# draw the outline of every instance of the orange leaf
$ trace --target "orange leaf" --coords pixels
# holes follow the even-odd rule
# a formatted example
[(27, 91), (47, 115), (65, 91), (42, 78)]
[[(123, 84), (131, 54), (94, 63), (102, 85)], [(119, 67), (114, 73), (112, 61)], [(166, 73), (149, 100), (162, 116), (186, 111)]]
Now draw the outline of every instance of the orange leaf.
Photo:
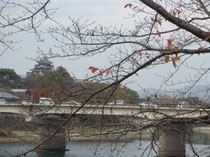
[(180, 56), (179, 58), (177, 53), (174, 58), (175, 62), (176, 61), (180, 60)]
[(94, 68), (91, 66), (87, 69), (91, 69), (90, 70)]
[(174, 58), (172, 58), (172, 62), (174, 67), (176, 68), (176, 62)]
[(106, 72), (106, 76), (108, 76), (110, 72), (110, 70), (107, 70)]
[(159, 31), (157, 29), (157, 33), (160, 38), (161, 36), (161, 35)]
[(154, 18), (151, 18), (152, 21), (155, 21)]
[(176, 12), (174, 11), (173, 10), (173, 15), (176, 16)]
[(173, 40), (173, 39), (169, 39), (167, 40), (168, 44), (168, 48), (167, 46), (168, 50), (173, 50), (172, 44)]
[(169, 46), (172, 45), (173, 39), (168, 39), (167, 41)]
[(203, 49), (201, 46), (200, 48), (198, 48), (199, 51)]
[(147, 57), (148, 60), (150, 57), (149, 55), (145, 57)]
[(175, 47), (175, 50), (178, 50), (178, 47)]
[(92, 73), (94, 73), (99, 69), (97, 68), (93, 68), (92, 71)]
[(130, 7), (130, 9), (133, 5), (129, 3), (125, 5), (124, 8)]
[(180, 60), (180, 57), (176, 56), (177, 57), (174, 57), (175, 62), (176, 61)]
[(165, 56), (165, 62), (167, 63), (169, 61), (170, 57), (169, 56)]
[(163, 25), (162, 24), (161, 18), (160, 20), (158, 20), (159, 25)]

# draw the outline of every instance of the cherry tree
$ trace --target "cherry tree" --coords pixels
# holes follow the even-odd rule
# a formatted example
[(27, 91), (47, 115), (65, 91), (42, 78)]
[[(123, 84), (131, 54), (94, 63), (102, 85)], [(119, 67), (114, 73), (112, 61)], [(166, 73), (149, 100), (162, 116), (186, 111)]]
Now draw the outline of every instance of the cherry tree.
[[(196, 84), (209, 75), (209, 65), (201, 66), (198, 69), (188, 64), (189, 58), (202, 55), (209, 56), (210, 28), (209, 29), (210, 17), (209, 9), (210, 5), (209, 1), (201, 0), (191, 0), (183, 1), (181, 0), (173, 1), (140, 0), (132, 3), (125, 4), (124, 9), (130, 9), (130, 18), (133, 19), (133, 23), (130, 27), (124, 26), (119, 27), (115, 26), (106, 27), (102, 25), (97, 25), (93, 22), (89, 22), (71, 18), (68, 25), (61, 25), (55, 28), (49, 28), (49, 32), (57, 43), (56, 48), (60, 49), (60, 53), (52, 54), (54, 53), (46, 54), (49, 57), (66, 57), (73, 58), (88, 57), (107, 54), (110, 62), (104, 67), (91, 65), (87, 67), (93, 75), (83, 81), (93, 81), (101, 82), (109, 80), (110, 82), (107, 86), (100, 90), (92, 92), (83, 104), (81, 108), (91, 100), (96, 95), (104, 90), (111, 88), (112, 90), (104, 103), (105, 104), (121, 83), (133, 76), (141, 77), (141, 71), (162, 65), (166, 65), (170, 64), (174, 69), (161, 83), (160, 89), (169, 84), (169, 82), (180, 69), (184, 67), (191, 69), (197, 70), (197, 75), (191, 78), (173, 84), (188, 83), (189, 87), (179, 95), (186, 95)], [(147, 124), (142, 124), (138, 127), (134, 129), (127, 126), (122, 132), (130, 132), (127, 130), (141, 130), (144, 128), (155, 128), (152, 132), (154, 139), (159, 129), (164, 128), (178, 130), (172, 123), (194, 123), (195, 121), (206, 122), (210, 119), (205, 116), (196, 120), (191, 118), (181, 119), (173, 117), (164, 116), (162, 119), (151, 121), (149, 119)], [(208, 104), (194, 108), (196, 112), (198, 108), (205, 110), (209, 107), (209, 97), (203, 101)], [(149, 96), (148, 99), (158, 99), (158, 90), (157, 93)], [(152, 139), (151, 145), (153, 149), (156, 143)], [(186, 132), (181, 129), (177, 136), (181, 136), (180, 132)], [(196, 151), (193, 149), (194, 154), (198, 155)], [(208, 93), (209, 89), (205, 91)]]

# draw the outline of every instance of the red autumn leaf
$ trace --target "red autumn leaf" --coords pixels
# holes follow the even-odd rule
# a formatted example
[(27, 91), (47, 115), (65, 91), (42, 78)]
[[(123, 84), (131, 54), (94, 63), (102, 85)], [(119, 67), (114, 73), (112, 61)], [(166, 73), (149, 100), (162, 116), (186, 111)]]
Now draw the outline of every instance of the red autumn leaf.
[(90, 70), (94, 68), (91, 66), (87, 69), (91, 69)]
[(162, 22), (160, 18), (158, 21), (159, 25), (162, 25)]
[(161, 36), (161, 35), (159, 31), (157, 29), (157, 33), (160, 38)]
[(107, 70), (106, 72), (106, 76), (108, 76), (110, 72), (110, 70)]
[(153, 21), (155, 21), (155, 19), (153, 18), (150, 19)]
[(178, 50), (178, 47), (175, 47), (175, 50)]
[(172, 58), (172, 63), (175, 68), (176, 68), (176, 62), (174, 58)]
[(133, 10), (137, 9), (137, 7), (136, 5), (133, 9)]
[(199, 51), (203, 49), (201, 46), (200, 48), (198, 48)]
[(103, 73), (100, 69), (100, 77), (101, 75), (102, 77)]
[(139, 76), (138, 73), (135, 73), (136, 76)]
[(168, 39), (167, 41), (169, 46), (171, 46), (173, 41), (173, 39)]
[(150, 57), (148, 54), (147, 56), (146, 56), (148, 60)]
[(168, 50), (173, 50), (172, 44), (173, 40), (174, 39), (168, 39), (167, 41), (168, 43), (168, 47), (167, 45)]
[(130, 9), (133, 5), (129, 3), (125, 5), (124, 8), (130, 7)]
[(173, 15), (176, 16), (176, 12), (174, 11), (173, 10)]
[(165, 62), (167, 63), (169, 61), (170, 57), (169, 56), (165, 56)]
[(157, 94), (155, 94), (155, 98), (157, 98)]
[(99, 69), (97, 68), (93, 68), (92, 71), (92, 73), (94, 73)]

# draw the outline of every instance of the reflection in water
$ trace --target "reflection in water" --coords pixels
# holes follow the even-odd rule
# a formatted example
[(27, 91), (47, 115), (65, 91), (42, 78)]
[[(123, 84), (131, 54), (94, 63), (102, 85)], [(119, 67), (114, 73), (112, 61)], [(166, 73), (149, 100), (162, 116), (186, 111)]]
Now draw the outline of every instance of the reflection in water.
[[(43, 152), (32, 152), (27, 155), (27, 157), (94, 157), (92, 156), (99, 157), (118, 157), (116, 156), (123, 157), (130, 157), (141, 156), (143, 152), (143, 157), (150, 156), (150, 157), (155, 156), (156, 156), (156, 152), (155, 151), (151, 151), (146, 147), (150, 145), (150, 140), (148, 139), (142, 138), (141, 140), (137, 140), (120, 142), (115, 141), (101, 142), (100, 143), (95, 141), (72, 141), (67, 144), (67, 148), (70, 151), (64, 152), (49, 153)], [(6, 156), (10, 157), (13, 155), (20, 154), (20, 153), (30, 149), (34, 147), (32, 143), (25, 143), (21, 142), (23, 143), (0, 143), (0, 156)], [(199, 150), (203, 150), (199, 153), (201, 157), (206, 157), (210, 155), (210, 151), (208, 148), (210, 144), (210, 134), (193, 133), (192, 135), (191, 133), (192, 140), (194, 144), (194, 148), (199, 151)], [(187, 155), (191, 155), (193, 154), (191, 149), (188, 143), (186, 147), (187, 153)], [(157, 152), (157, 146), (154, 146), (154, 147)]]

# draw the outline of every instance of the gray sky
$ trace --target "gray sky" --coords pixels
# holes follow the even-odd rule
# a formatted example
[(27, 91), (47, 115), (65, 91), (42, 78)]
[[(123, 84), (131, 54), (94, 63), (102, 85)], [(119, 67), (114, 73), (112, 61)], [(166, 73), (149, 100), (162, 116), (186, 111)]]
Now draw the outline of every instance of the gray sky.
[[(124, 9), (125, 4), (129, 3), (133, 3), (133, 1), (125, 0), (99, 0), (101, 1), (93, 0), (58, 0), (51, 3), (52, 7), (61, 7), (55, 14), (55, 19), (64, 24), (68, 25), (68, 17), (70, 16), (73, 18), (78, 18), (82, 17), (82, 19), (92, 21), (96, 21), (98, 24), (107, 26), (112, 25), (124, 25), (129, 28), (131, 24), (130, 22), (131, 20), (127, 18), (130, 11), (129, 9)], [(26, 58), (35, 58), (38, 56), (37, 51), (37, 47), (41, 47), (44, 51), (48, 51), (49, 47), (52, 43), (51, 44), (51, 39), (47, 38), (48, 39), (43, 42), (36, 43), (34, 34), (24, 33), (20, 33), (22, 34), (15, 35), (14, 38), (22, 41), (17, 45), (16, 44), (17, 51), (7, 51), (4, 55), (0, 57), (0, 68), (11, 68), (15, 70), (19, 75), (24, 75), (34, 67), (35, 62), (33, 61)], [(152, 69), (139, 72), (139, 76), (134, 76), (127, 81), (127, 83), (131, 83), (128, 86), (136, 90), (140, 90), (139, 86), (149, 88), (159, 88), (160, 83), (163, 79), (160, 77), (167, 77), (170, 72), (176, 70), (170, 63), (166, 65), (161, 65)], [(107, 56), (104, 57), (96, 56), (89, 58), (84, 58), (78, 61), (78, 60), (75, 61), (67, 59), (60, 58), (51, 60), (56, 67), (61, 65), (67, 69), (69, 73), (80, 79), (84, 79), (87, 75), (92, 76), (88, 68), (90, 66), (103, 67), (108, 60)], [(188, 62), (189, 66), (198, 67), (202, 66), (206, 67), (210, 67), (210, 55), (202, 55), (200, 56), (193, 56)], [(194, 70), (190, 70), (187, 68), (183, 68), (174, 76), (174, 81), (190, 79), (198, 72)], [(209, 75), (202, 81), (202, 85), (210, 82)], [(45, 28), (52, 23), (44, 23), (42, 27)], [(175, 87), (181, 87), (185, 84), (179, 84), (180, 85)], [(174, 87), (166, 87), (169, 89), (174, 88)]]

